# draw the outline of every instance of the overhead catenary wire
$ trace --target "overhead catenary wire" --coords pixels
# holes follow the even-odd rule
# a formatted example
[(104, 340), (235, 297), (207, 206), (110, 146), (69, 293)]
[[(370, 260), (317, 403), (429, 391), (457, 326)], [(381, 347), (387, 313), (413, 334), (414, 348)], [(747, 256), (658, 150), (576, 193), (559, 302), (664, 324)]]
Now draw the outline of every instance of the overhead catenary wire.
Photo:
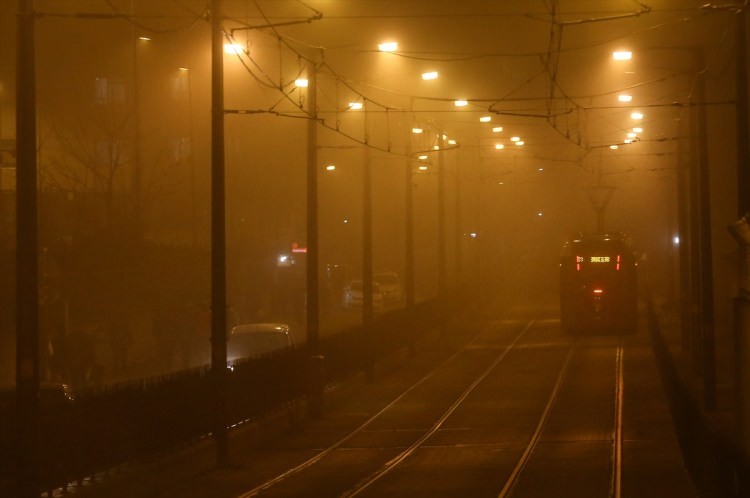
[[(556, 79), (552, 72), (550, 93), (546, 98), (548, 109), (546, 115), (537, 112), (503, 108), (503, 103), (520, 102), (532, 103), (543, 99), (532, 97), (511, 97), (523, 84), (502, 97), (475, 96), (467, 99), (477, 110), (485, 109), (500, 115), (523, 118), (535, 118), (546, 117), (553, 127), (557, 126), (556, 118), (573, 114), (582, 110), (595, 110), (603, 107), (583, 105), (579, 100), (596, 96), (570, 96)], [(341, 73), (325, 57), (318, 67), (326, 72), (360, 99), (381, 107), (386, 116), (387, 145), (381, 149), (389, 151), (391, 129), (389, 115), (405, 111), (398, 106), (375, 98), (360, 88), (367, 87), (399, 97), (430, 102), (452, 102), (453, 98), (416, 95), (377, 87), (368, 83), (356, 83)], [(261, 63), (249, 53), (236, 54), (246, 72), (255, 82), (265, 88), (280, 92), (282, 96), (264, 111), (282, 116), (292, 115), (278, 108), (282, 102), (290, 102), (296, 110), (301, 108), (301, 102), (296, 102), (292, 96), (295, 90), (289, 90), (290, 84), (283, 81), (283, 72), (280, 67), (279, 77), (275, 79), (268, 74)], [(588, 48), (637, 33), (661, 28), (678, 23), (692, 21), (692, 17), (682, 17), (665, 22), (654, 24), (616, 36), (607, 40), (571, 47), (562, 47), (561, 35), (556, 46), (549, 46), (548, 59), (553, 55), (558, 56), (562, 53)], [(252, 1), (267, 25), (258, 27), (259, 31), (272, 34), (279, 42), (278, 52), (286, 49), (297, 55), (300, 61), (307, 61), (311, 58), (293, 43), (302, 43), (282, 34), (262, 9), (258, 1)], [(145, 30), (157, 32), (166, 32), (181, 29), (187, 29), (207, 16), (209, 12), (191, 12), (193, 16), (189, 23), (167, 30), (154, 29), (136, 19), (142, 17), (127, 15), (119, 11), (111, 0), (104, 0), (113, 10), (112, 18), (122, 18)], [(538, 53), (468, 53), (459, 55), (459, 59), (448, 57), (447, 61), (475, 59), (482, 57), (519, 57), (538, 56)], [(417, 111), (423, 113), (442, 113), (452, 115), (473, 111), (465, 109), (427, 109)], [(629, 89), (662, 81), (675, 75), (636, 84)], [(320, 19), (324, 15), (311, 7), (313, 14), (305, 19)], [(651, 12), (644, 3), (635, 1), (641, 8), (640, 13)], [(399, 57), (412, 57), (408, 52), (392, 54)], [(562, 136), (570, 138), (570, 131), (559, 130)], [(527, 80), (526, 84), (545, 72), (543, 70)], [(326, 47), (314, 47), (325, 55)], [(569, 107), (560, 108), (560, 102), (567, 102)], [(301, 76), (305, 70), (301, 68), (297, 70), (297, 76)], [(565, 25), (580, 24), (567, 21)], [(557, 108), (556, 112), (549, 112), (552, 107)], [(670, 12), (686, 12), (678, 9)], [(297, 2), (309, 9), (302, 1)], [(370, 108), (370, 112), (380, 112)], [(671, 11), (662, 9), (661, 13)], [(178, 6), (183, 7), (179, 2), (175, 2)], [(567, 130), (573, 129), (567, 124)], [(224, 34), (231, 35), (231, 30)]]

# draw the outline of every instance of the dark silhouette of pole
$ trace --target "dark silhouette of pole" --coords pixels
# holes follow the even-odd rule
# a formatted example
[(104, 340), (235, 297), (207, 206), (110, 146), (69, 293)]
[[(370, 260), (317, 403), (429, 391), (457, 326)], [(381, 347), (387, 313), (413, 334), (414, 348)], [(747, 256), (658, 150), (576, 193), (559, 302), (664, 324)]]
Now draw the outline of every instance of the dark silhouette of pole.
[(226, 290), (225, 193), (224, 109), (223, 94), (223, 34), (221, 24), (221, 0), (211, 0), (211, 29), (212, 33), (211, 54), (211, 134), (212, 138), (211, 149), (212, 166), (211, 174), (211, 305), (212, 327), (211, 331), (212, 371), (215, 398), (213, 436), (216, 443), (217, 466), (226, 466), (228, 459), (227, 400), (227, 347)]
[[(132, 194), (134, 201), (134, 218), (139, 238), (143, 235), (144, 230), (143, 223), (143, 212), (142, 166), (140, 140), (141, 133), (140, 118), (140, 99), (139, 76), (138, 59), (139, 39), (136, 32), (136, 25), (131, 25), (131, 34), (133, 69), (133, 157), (132, 162), (133, 166), (132, 187)], [(130, 11), (131, 16), (135, 16), (134, 5), (133, 1), (131, 0)]]
[(463, 285), (463, 241), (464, 237), (462, 227), (463, 223), (462, 210), (462, 197), (460, 171), (460, 161), (457, 161), (454, 168), (455, 172), (455, 258), (455, 280), (456, 288), (460, 290)]
[(746, 34), (747, 22), (747, 8), (743, 8), (737, 14), (737, 79), (736, 115), (737, 141), (737, 211), (739, 219), (750, 211), (750, 131), (748, 117), (748, 84), (747, 67), (748, 59)]
[(306, 307), (307, 345), (313, 355), (317, 354), (319, 335), (319, 265), (318, 192), (317, 139), (317, 69), (315, 61), (310, 61), (308, 71), (308, 94), (307, 153), (307, 251), (306, 255), (307, 265), (306, 270), (307, 274)]
[[(742, 8), (737, 14), (737, 80), (736, 84), (737, 92), (736, 114), (737, 174), (737, 211), (739, 220), (747, 221), (746, 217), (750, 210), (750, 135), (748, 116), (748, 83), (747, 66), (748, 60), (746, 31), (748, 19), (747, 8)], [(747, 353), (742, 353), (744, 349), (746, 329), (743, 322), (746, 320), (748, 296), (748, 273), (750, 269), (748, 265), (748, 241), (736, 237), (738, 244), (740, 267), (738, 274), (738, 283), (739, 295), (735, 297), (734, 327), (735, 363), (735, 399), (737, 415), (737, 437), (739, 441), (745, 441), (747, 429), (747, 402), (744, 394), (747, 389)]]
[(373, 267), (372, 228), (372, 193), (371, 160), (370, 150), (368, 145), (367, 110), (365, 106), (364, 123), (364, 130), (365, 144), (363, 148), (363, 268), (363, 317), (363, 323), (365, 354), (365, 373), (367, 382), (372, 382), (374, 378), (372, 325), (373, 319)]
[(701, 368), (703, 379), (704, 406), (709, 410), (716, 407), (716, 379), (713, 289), (713, 267), (711, 231), (710, 183), (707, 127), (705, 67), (701, 49), (695, 49), (699, 72), (697, 76), (697, 111), (694, 115), (697, 119), (697, 154), (696, 170), (698, 215), (696, 220), (699, 232), (698, 237), (698, 268), (700, 285), (698, 295), (700, 315), (699, 328), (700, 332)]
[(414, 233), (413, 212), (414, 208), (413, 201), (413, 171), (411, 141), (411, 131), (407, 138), (407, 151), (405, 165), (405, 261), (405, 305), (407, 309), (413, 308), (415, 301), (414, 257)]
[(439, 148), (438, 180), (437, 211), (437, 225), (438, 235), (437, 239), (438, 267), (438, 296), (444, 297), (447, 285), (446, 250), (445, 206), (446, 174), (445, 154), (443, 150), (444, 142), (442, 130), (438, 138)]
[(36, 127), (34, 16), (32, 0), (19, 0), (18, 7), (16, 110), (17, 149), (16, 184), (17, 205), (16, 290), (17, 294), (16, 317), (17, 362), (16, 367), (16, 431), (18, 447), (17, 456), (17, 497), (22, 498), (38, 498), (40, 493), (39, 476), (39, 425), (38, 402), (39, 379), (38, 258)]

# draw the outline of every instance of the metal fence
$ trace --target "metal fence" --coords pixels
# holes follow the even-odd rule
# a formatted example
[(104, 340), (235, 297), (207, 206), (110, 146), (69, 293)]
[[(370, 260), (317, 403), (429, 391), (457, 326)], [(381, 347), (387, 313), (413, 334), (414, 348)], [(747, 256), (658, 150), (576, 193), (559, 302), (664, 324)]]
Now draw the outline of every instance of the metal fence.
[[(153, 378), (117, 384), (79, 393), (74, 402), (40, 407), (40, 482), (42, 489), (50, 491), (115, 468), (188, 445), (209, 435), (214, 421), (214, 404), (213, 379), (209, 367), (204, 367)], [(228, 376), (228, 426), (234, 426), (245, 421), (259, 418), (305, 397), (308, 391), (310, 350), (301, 348), (235, 362)], [(325, 358), (325, 383), (338, 382), (362, 370), (367, 363), (402, 348), (409, 347), (438, 323), (442, 312), (439, 302), (425, 302), (408, 311), (399, 310), (379, 316), (367, 331), (357, 327), (321, 340), (316, 354)], [(14, 410), (3, 410), (0, 431), (0, 496), (12, 496), (15, 455), (15, 431)]]

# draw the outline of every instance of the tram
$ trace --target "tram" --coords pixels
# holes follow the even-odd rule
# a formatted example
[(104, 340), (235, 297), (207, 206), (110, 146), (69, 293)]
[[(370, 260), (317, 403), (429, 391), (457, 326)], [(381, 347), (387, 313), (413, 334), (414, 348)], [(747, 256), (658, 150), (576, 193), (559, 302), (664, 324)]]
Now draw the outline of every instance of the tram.
[(632, 333), (636, 331), (638, 311), (637, 280), (637, 262), (631, 239), (624, 233), (582, 235), (572, 238), (564, 244), (561, 255), (560, 266), (560, 316), (562, 330), (568, 333), (577, 333), (589, 331), (600, 332)]

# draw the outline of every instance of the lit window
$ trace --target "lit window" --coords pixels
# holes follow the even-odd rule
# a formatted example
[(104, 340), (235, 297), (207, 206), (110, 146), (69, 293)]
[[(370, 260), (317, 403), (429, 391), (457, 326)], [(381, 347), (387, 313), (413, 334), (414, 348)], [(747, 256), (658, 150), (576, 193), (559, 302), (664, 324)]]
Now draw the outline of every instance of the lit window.
[(187, 76), (187, 72), (182, 71), (172, 78), (172, 95), (175, 100), (182, 101), (187, 101), (189, 97), (189, 79)]
[(184, 161), (190, 158), (191, 154), (191, 141), (190, 137), (179, 137), (171, 139), (172, 157), (173, 162), (179, 162)]
[(113, 104), (125, 104), (125, 84), (123, 80), (111, 79), (101, 77), (95, 78), (95, 102), (100, 105)]

